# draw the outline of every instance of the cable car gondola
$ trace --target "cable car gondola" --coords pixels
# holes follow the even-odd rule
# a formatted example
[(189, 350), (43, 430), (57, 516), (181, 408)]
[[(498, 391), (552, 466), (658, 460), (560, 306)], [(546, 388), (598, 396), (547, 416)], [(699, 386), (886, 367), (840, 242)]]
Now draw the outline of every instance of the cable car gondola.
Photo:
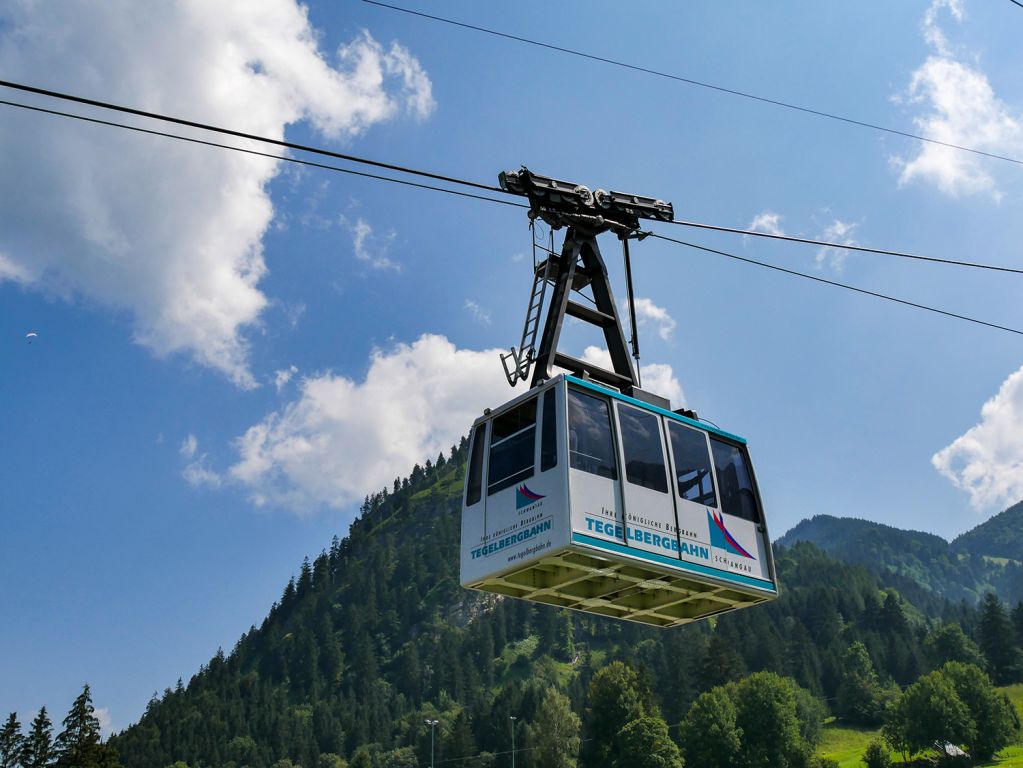
[[(533, 374), (532, 389), (498, 408), (487, 410), (472, 427), (461, 523), (461, 584), (471, 588), (658, 626), (672, 626), (775, 599), (777, 583), (763, 507), (745, 440), (699, 420), (692, 412), (672, 411), (668, 401), (638, 387), (595, 236), (611, 230), (623, 241), (630, 305), (632, 290), (627, 240), (638, 237), (638, 218), (673, 218), (670, 204), (651, 198), (596, 191), (523, 171), (500, 176), (503, 188), (529, 196), (531, 218), (541, 217), (553, 227), (569, 226), (560, 256), (552, 252), (536, 269), (521, 347), (503, 358), (510, 384)], [(558, 336), (566, 313), (603, 330), (613, 371), (556, 352)], [(533, 350), (547, 287), (553, 289), (538, 354)], [(587, 290), (590, 304), (575, 303), (571, 297)], [(638, 355), (635, 322), (632, 318), (633, 351)]]

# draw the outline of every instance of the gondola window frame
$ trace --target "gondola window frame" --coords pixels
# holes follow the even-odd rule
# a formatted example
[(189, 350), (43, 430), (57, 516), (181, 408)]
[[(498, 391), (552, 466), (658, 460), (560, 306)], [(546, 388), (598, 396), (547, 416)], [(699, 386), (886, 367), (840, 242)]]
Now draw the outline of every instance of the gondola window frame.
[(543, 394), (543, 399), (541, 419), (541, 444), (540, 471), (545, 472), (557, 467), (558, 459), (558, 427), (557, 388), (550, 387)]
[[(567, 412), (569, 447), (569, 464), (570, 468), (615, 481), (619, 479), (617, 448), (614, 425), (612, 421), (611, 404), (609, 399), (571, 387), (567, 389), (568, 395)], [(598, 424), (593, 424), (603, 432), (600, 439), (606, 452), (604, 456), (582, 452), (578, 449), (579, 443), (577, 438), (573, 447), (573, 438), (579, 436), (573, 416), (573, 397), (578, 404), (596, 403), (598, 408), (603, 408), (603, 413)], [(598, 469), (605, 469), (605, 472), (595, 471), (584, 459), (594, 459), (605, 464)]]
[[(752, 522), (758, 526), (763, 526), (763, 515), (757, 487), (748, 453), (745, 447), (712, 435), (710, 436), (711, 452), (717, 483), (720, 508), (723, 513)], [(734, 484), (727, 473), (727, 467), (721, 467), (719, 450), (729, 450), (731, 457), (739, 457), (745, 475), (747, 487), (743, 487), (738, 471), (735, 472)], [(733, 494), (730, 489), (733, 484), (739, 491)], [(747, 503), (751, 509), (752, 514), (747, 513)]]
[[(534, 476), (536, 464), (537, 412), (537, 397), (532, 397), (513, 408), (496, 415), (491, 421), (487, 474), (487, 495), (490, 496)], [(506, 453), (518, 460), (511, 462), (514, 469), (496, 480), (492, 479), (496, 456), (498, 460), (496, 463), (499, 467)], [(519, 427), (505, 434), (499, 428), (505, 421)], [(531, 410), (531, 418), (522, 416)], [(495, 454), (495, 450), (502, 452)]]
[[(618, 417), (619, 437), (622, 449), (623, 463), (623, 473), (628, 483), (668, 495), (670, 489), (668, 478), (668, 466), (661, 426), (662, 418), (654, 413), (617, 401), (616, 408)], [(635, 466), (634, 458), (642, 451), (647, 451), (659, 457), (659, 473), (651, 462), (652, 469), (643, 470)], [(647, 421), (643, 428), (653, 430), (652, 435), (646, 436), (640, 434), (638, 427), (641, 421)]]
[[(672, 471), (677, 493), (679, 499), (709, 507), (718, 508), (720, 495), (718, 488), (717, 473), (710, 442), (712, 436), (707, 432), (676, 420), (667, 420), (667, 439), (671, 445)], [(686, 496), (681, 486), (679, 460), (680, 456), (679, 447), (687, 448), (675, 439), (676, 434), (685, 438), (697, 437), (702, 445), (701, 453), (704, 460), (707, 473), (706, 477), (710, 483), (710, 501), (707, 500), (708, 494), (702, 494), (695, 499)], [(694, 440), (690, 446), (694, 452), (698, 449)], [(700, 468), (696, 467), (697, 474)]]
[(487, 423), (483, 422), (477, 425), (473, 431), (470, 449), (470, 462), (467, 474), (465, 506), (470, 507), (478, 503), (482, 498), (482, 494)]

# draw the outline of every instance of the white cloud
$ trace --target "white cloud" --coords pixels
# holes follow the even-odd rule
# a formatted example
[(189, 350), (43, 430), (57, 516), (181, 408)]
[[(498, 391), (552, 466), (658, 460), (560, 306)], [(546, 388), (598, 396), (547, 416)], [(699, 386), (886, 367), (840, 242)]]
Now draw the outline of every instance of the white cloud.
[(932, 465), (957, 487), (969, 493), (972, 506), (978, 510), (1005, 507), (1023, 499), (1023, 367), (1007, 378), (996, 395), (983, 405), (980, 422), (932, 457)]
[(296, 366), (292, 365), (285, 369), (276, 370), (274, 378), (274, 384), (278, 394), (290, 382), (294, 375), (298, 370)]
[(94, 709), (94, 714), (99, 723), (100, 732), (103, 737), (109, 737), (113, 730), (112, 726), (113, 724), (108, 708), (104, 707), (98, 707)]
[[(670, 341), (677, 324), (666, 309), (655, 304), (648, 298), (636, 297), (635, 306), (638, 323), (641, 327), (649, 320), (657, 325), (657, 335), (664, 341)], [(622, 301), (623, 310), (628, 313), (628, 299)]]
[(376, 235), (369, 223), (360, 217), (354, 222), (350, 222), (343, 216), (342, 221), (348, 228), (352, 238), (353, 249), (357, 259), (376, 269), (390, 269), (397, 272), (401, 272), (401, 265), (388, 257), (387, 253), (396, 238), (396, 233), (392, 230), (385, 235)]
[[(672, 367), (666, 364), (649, 364), (640, 366), (640, 376), (643, 389), (669, 399), (674, 407), (683, 407), (686, 403), (684, 394), (681, 384), (675, 376)], [(586, 347), (581, 358), (585, 361), (611, 370), (612, 365), (609, 352), (605, 349), (593, 345)]]
[(186, 460), (190, 460), (195, 456), (198, 446), (197, 439), (194, 434), (189, 434), (182, 443), (179, 452), (182, 458)]
[(951, 56), (952, 52), (947, 36), (938, 24), (938, 12), (942, 9), (948, 9), (956, 21), (962, 21), (964, 17), (964, 11), (961, 0), (933, 0), (925, 13), (921, 26), (925, 41), (942, 56)]
[(180, 454), (185, 463), (182, 473), (183, 478), (193, 487), (207, 486), (212, 487), (219, 487), (222, 483), (223, 478), (209, 466), (208, 454), (198, 452), (198, 441), (194, 434), (189, 434), (182, 443), (180, 450)]
[(36, 278), (28, 265), (18, 263), (0, 252), (0, 281), (7, 280), (18, 283), (26, 284), (30, 283)]
[[(238, 460), (222, 475), (212, 470), (194, 435), (187, 436), (180, 451), (187, 464), (183, 474), (190, 485), (218, 487), (226, 481), (245, 489), (255, 505), (285, 508), (303, 515), (324, 507), (341, 508), (391, 484), (395, 477), (405, 476), (413, 465), (436, 457), (461, 439), (485, 408), (499, 406), (526, 388), (509, 389), (498, 358), (502, 350), (461, 350), (442, 336), (425, 334), (414, 342), (373, 351), (365, 378), (361, 382), (329, 372), (301, 379), (298, 396), (237, 437)], [(643, 365), (644, 388), (671, 399), (675, 405), (684, 404), (684, 394), (669, 365)], [(609, 366), (607, 352), (590, 346), (582, 356), (590, 361)]]
[(514, 396), (503, 375), (497, 349), (479, 351), (459, 349), (441, 335), (424, 335), (411, 344), (399, 344), (388, 350), (374, 350), (366, 377), (362, 382), (331, 373), (302, 379), (299, 397), (252, 427), (236, 441), (241, 459), (228, 471), (232, 479), (246, 488), (256, 504), (284, 507), (303, 514), (323, 506), (339, 508), (391, 484), (394, 478), (406, 475), (415, 463), (434, 458), (464, 436), (484, 408), (499, 405)]
[(785, 233), (780, 224), (782, 218), (780, 214), (765, 210), (754, 217), (746, 229), (776, 235), (784, 235)]
[[(960, 0), (934, 0), (925, 15), (922, 25), (923, 36), (934, 51), (914, 73), (903, 99), (912, 105), (923, 107), (923, 113), (914, 118), (918, 131), (926, 137), (951, 144), (967, 146), (995, 154), (1010, 155), (1023, 153), (1023, 125), (1019, 116), (996, 95), (986, 75), (978, 68), (958, 58), (937, 20), (939, 10), (947, 8), (958, 22), (964, 17)], [(900, 171), (900, 185), (919, 180), (933, 184), (942, 192), (951, 196), (985, 193), (997, 201), (1002, 197), (996, 180), (987, 169), (990, 165), (981, 156), (937, 144), (923, 143), (912, 158), (896, 157), (893, 162)]]
[[(266, 271), (261, 242), (275, 212), (267, 190), (280, 164), (266, 159), (9, 110), (0, 124), (0, 146), (18, 149), (0, 153), (0, 177), (19, 181), (0, 186), (0, 280), (14, 280), (67, 299), (76, 296), (130, 314), (136, 340), (160, 356), (183, 352), (246, 388), (254, 386), (244, 332), (256, 324), (268, 302), (259, 285)], [(414, 57), (396, 42), (385, 48), (365, 31), (330, 58), (318, 49), (319, 35), (296, 0), (189, 0), (160, 4), (77, 0), (11, 0), (0, 9), (0, 70), (7, 77), (282, 139), (286, 125), (305, 120), (329, 139), (350, 139), (376, 123), (405, 113), (421, 120), (434, 108), (430, 81)]]
[(476, 321), (487, 326), (491, 323), (491, 314), (489, 310), (486, 310), (474, 300), (468, 299), (465, 302), (464, 307), (473, 317)]
[[(856, 228), (857, 224), (834, 219), (824, 230), (817, 239), (844, 245), (856, 245), (856, 241), (851, 235)], [(841, 271), (849, 252), (843, 249), (830, 247), (824, 247), (819, 249), (815, 256), (816, 268), (821, 269), (829, 263), (837, 271)]]

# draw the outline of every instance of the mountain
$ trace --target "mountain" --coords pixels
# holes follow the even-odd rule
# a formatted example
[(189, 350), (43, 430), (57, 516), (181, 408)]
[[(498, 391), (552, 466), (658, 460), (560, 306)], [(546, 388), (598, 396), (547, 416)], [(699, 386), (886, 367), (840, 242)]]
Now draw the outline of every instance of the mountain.
[(1011, 542), (1017, 539), (1023, 544), (1023, 533), (1011, 527), (1015, 521), (1023, 521), (1023, 505), (1017, 505), (962, 536), (953, 544), (936, 535), (918, 531), (904, 530), (866, 520), (819, 515), (799, 523), (778, 540), (779, 545), (790, 546), (797, 542), (810, 542), (842, 561), (861, 565), (918, 602), (927, 594), (954, 601), (977, 602), (987, 591), (995, 591), (1005, 600), (1014, 603), (1023, 598), (1023, 569), (1018, 563), (994, 560), (987, 556), (998, 552), (1013, 551)]
[[(294, 764), (309, 768), (340, 765), (342, 757), (359, 766), (405, 766), (428, 760), (431, 732), (424, 719), (437, 719), (437, 761), (500, 768), (508, 764), (510, 716), (523, 725), (518, 766), (529, 768), (529, 735), (542, 693), (551, 685), (563, 691), (585, 724), (589, 679), (612, 660), (622, 660), (641, 670), (643, 683), (669, 723), (678, 723), (700, 691), (762, 669), (785, 675), (822, 700), (835, 700), (850, 643), (862, 642), (880, 679), (906, 686), (929, 666), (925, 639), (934, 620), (957, 621), (969, 629), (976, 623), (976, 610), (969, 604), (954, 605), (894, 573), (841, 562), (817, 546), (790, 535), (775, 551), (782, 597), (771, 603), (668, 631), (461, 589), (457, 578), (460, 501), (466, 447), (465, 443), (366, 500), (348, 535), (303, 564), (261, 624), (242, 636), (229, 654), (219, 651), (195, 675), (153, 698), (139, 722), (111, 739), (126, 768), (165, 768), (180, 760), (192, 768), (269, 768)], [(944, 551), (936, 538), (888, 529), (872, 534), (868, 524), (817, 518), (802, 527), (834, 549), (828, 538), (858, 541), (896, 567), (895, 550), (914, 552), (922, 580)], [(894, 580), (914, 593), (912, 599), (892, 588)]]
[(1017, 562), (1023, 561), (1023, 500), (953, 540), (952, 547), (955, 551), (980, 556), (1010, 559)]

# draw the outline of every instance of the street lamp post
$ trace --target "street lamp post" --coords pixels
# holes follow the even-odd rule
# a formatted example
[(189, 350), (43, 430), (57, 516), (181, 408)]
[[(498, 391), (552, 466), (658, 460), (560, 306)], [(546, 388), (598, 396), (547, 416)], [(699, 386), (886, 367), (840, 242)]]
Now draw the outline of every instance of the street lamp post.
[(431, 727), (431, 768), (434, 768), (434, 749), (435, 739), (434, 741), (435, 727), (439, 721), (435, 719), (427, 719), (423, 721)]
[(515, 768), (515, 757), (516, 753), (515, 742), (515, 728), (517, 717), (515, 716), (510, 716), (509, 719), (511, 722), (511, 729), (512, 751), (512, 768)]

